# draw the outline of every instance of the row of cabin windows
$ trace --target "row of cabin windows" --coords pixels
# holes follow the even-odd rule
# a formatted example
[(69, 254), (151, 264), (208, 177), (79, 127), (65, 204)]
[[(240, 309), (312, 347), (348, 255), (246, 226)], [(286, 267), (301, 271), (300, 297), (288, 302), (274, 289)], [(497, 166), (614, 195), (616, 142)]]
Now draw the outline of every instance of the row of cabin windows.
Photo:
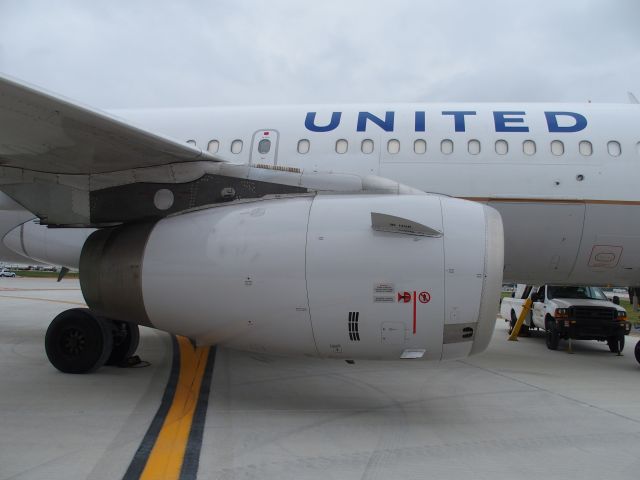
[[(238, 154), (242, 152), (243, 146), (243, 141), (239, 139), (236, 139), (231, 142), (230, 147), (230, 151), (234, 154)], [(207, 147), (207, 151), (210, 153), (217, 153), (220, 148), (220, 141), (215, 139), (209, 141)], [(259, 147), (260, 153), (267, 153), (270, 148), (270, 140), (265, 140), (269, 142), (267, 147), (260, 142)], [(196, 141), (191, 139), (186, 142), (196, 147)], [(262, 152), (263, 148), (266, 148), (266, 152)]]
[[(498, 139), (494, 145), (495, 154), (504, 155), (509, 154), (509, 144), (506, 140)], [(522, 144), (522, 153), (530, 156), (536, 154), (537, 148), (535, 141), (526, 139)], [(562, 156), (565, 152), (565, 147), (563, 142), (559, 140), (553, 140), (550, 144), (551, 153), (556, 156)], [(593, 147), (591, 142), (584, 140), (579, 142), (578, 149), (581, 156), (591, 156), (593, 152)], [(450, 139), (443, 139), (440, 143), (440, 150), (442, 154), (449, 155), (454, 153), (454, 142)], [(473, 139), (467, 142), (467, 152), (472, 155), (477, 155), (481, 153), (481, 144), (479, 140)], [(387, 143), (387, 153), (394, 155), (400, 153), (401, 148), (400, 141), (396, 139), (389, 139)], [(622, 151), (620, 143), (616, 141), (608, 141), (607, 150), (610, 155), (616, 157), (621, 155)], [(427, 150), (427, 142), (422, 139), (416, 139), (413, 143), (413, 150), (415, 154), (425, 154)], [(370, 139), (363, 139), (359, 148), (363, 154), (371, 154), (374, 150), (374, 141)], [(349, 146), (347, 139), (338, 139), (335, 144), (335, 151), (339, 154), (346, 154)], [(298, 141), (297, 150), (299, 154), (307, 154), (310, 150), (311, 145), (309, 139), (302, 139)], [(263, 154), (269, 153), (272, 142), (268, 139), (262, 139), (258, 144), (258, 153)], [(231, 142), (230, 147), (231, 153), (238, 154), (242, 152), (243, 146), (243, 140), (237, 139)], [(220, 140), (210, 140), (206, 149), (211, 153), (217, 153), (220, 148)], [(187, 140), (188, 144), (196, 145), (195, 140)], [(638, 143), (638, 151), (640, 154), (640, 143)]]
[[(563, 142), (559, 140), (553, 140), (550, 144), (550, 150), (553, 155), (560, 156), (565, 153), (565, 146)], [(509, 153), (509, 143), (505, 140), (500, 139), (495, 142), (494, 147), (495, 152), (499, 155), (505, 155)], [(454, 142), (450, 139), (443, 139), (440, 143), (440, 151), (442, 154), (449, 155), (454, 153)], [(467, 152), (472, 155), (476, 155), (480, 154), (482, 150), (480, 141), (475, 139), (467, 141)], [(526, 155), (534, 155), (537, 151), (537, 146), (534, 140), (525, 140), (522, 144), (522, 152)], [(607, 150), (610, 155), (615, 157), (620, 156), (622, 152), (620, 143), (616, 141), (609, 141), (607, 144)], [(418, 139), (413, 142), (413, 152), (416, 154), (425, 154), (427, 151), (427, 144), (425, 140)], [(586, 141), (579, 142), (579, 153), (584, 156), (591, 156), (593, 152), (592, 142)], [(391, 139), (387, 141), (387, 152), (392, 155), (400, 153), (400, 141), (396, 139)], [(336, 141), (335, 148), (336, 153), (341, 154), (347, 153), (348, 149), (348, 141), (345, 139), (340, 139)], [(373, 153), (374, 148), (374, 142), (370, 139), (366, 139), (361, 142), (361, 152), (367, 154)], [(309, 152), (310, 146), (308, 140), (301, 140), (298, 144), (298, 153), (304, 154)], [(640, 154), (640, 142), (637, 147)]]

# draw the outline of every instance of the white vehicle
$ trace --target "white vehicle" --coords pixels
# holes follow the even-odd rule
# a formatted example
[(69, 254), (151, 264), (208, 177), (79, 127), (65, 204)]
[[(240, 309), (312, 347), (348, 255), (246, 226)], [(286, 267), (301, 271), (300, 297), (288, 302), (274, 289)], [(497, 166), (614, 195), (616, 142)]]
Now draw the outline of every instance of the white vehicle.
[(15, 273), (3, 268), (3, 269), (0, 270), (0, 277), (16, 277), (16, 275)]
[[(519, 317), (525, 302), (534, 293), (538, 291), (536, 286), (524, 284), (517, 284), (515, 289), (510, 296), (502, 298), (500, 302), (500, 316), (506, 321), (510, 323), (509, 334), (511, 330)], [(531, 325), (531, 320), (529, 315), (522, 326), (521, 333), (526, 335)]]
[(537, 288), (530, 285), (518, 285), (514, 298), (503, 298), (500, 312), (502, 317), (508, 320), (512, 327), (522, 311), (522, 307), (527, 298), (531, 298), (533, 302), (531, 312), (525, 319), (522, 331), (525, 335), (530, 328), (545, 330), (547, 347), (553, 350), (557, 349), (560, 339), (596, 340), (606, 341), (611, 351), (617, 353), (623, 349), (625, 336), (630, 332), (630, 324), (627, 320), (627, 313), (625, 309), (609, 300), (600, 288), (587, 286), (570, 286), (544, 285)]
[[(22, 218), (7, 229), (2, 243), (18, 254), (52, 264), (81, 269), (81, 287), (90, 311), (69, 310), (51, 323), (45, 344), (51, 362), (62, 371), (85, 372), (100, 367), (110, 355), (112, 323), (101, 318), (124, 321), (132, 333), (142, 324), (186, 336), (200, 345), (218, 344), (251, 351), (352, 359), (459, 358), (485, 350), (492, 333), (502, 281), (640, 285), (639, 141), (640, 109), (639, 105), (471, 104), (320, 106), (120, 111), (118, 119), (9, 79), (0, 79), (0, 189), (9, 196), (7, 219)], [(80, 352), (60, 350), (70, 326), (98, 347)], [(30, 222), (21, 206), (39, 219)]]

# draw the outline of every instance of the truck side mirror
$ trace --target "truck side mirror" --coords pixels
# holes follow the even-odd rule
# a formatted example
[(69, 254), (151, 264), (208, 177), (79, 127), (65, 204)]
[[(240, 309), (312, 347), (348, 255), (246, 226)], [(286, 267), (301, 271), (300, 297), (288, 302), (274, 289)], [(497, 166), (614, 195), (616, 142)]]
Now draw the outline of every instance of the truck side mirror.
[(620, 305), (620, 300), (619, 296), (613, 296), (612, 299), (612, 303), (617, 304), (615, 305)]

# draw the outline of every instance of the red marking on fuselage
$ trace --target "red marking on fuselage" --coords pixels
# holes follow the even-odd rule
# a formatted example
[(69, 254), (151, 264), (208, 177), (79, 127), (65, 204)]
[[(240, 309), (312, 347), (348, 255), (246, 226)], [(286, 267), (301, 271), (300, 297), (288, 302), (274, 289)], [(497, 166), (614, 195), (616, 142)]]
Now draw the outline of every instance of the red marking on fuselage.
[(416, 299), (417, 293), (415, 290), (413, 293), (413, 332), (414, 336), (416, 334), (417, 326), (417, 304)]

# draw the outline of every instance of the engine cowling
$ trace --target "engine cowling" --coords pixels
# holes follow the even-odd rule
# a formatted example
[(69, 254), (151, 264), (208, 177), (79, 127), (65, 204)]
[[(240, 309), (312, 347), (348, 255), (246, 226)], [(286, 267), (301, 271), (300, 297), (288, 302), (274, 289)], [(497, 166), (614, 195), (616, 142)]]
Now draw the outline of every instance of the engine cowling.
[(43, 263), (76, 269), (79, 265), (79, 259), (82, 246), (87, 238), (96, 229), (82, 228), (49, 228), (40, 224), (38, 219), (32, 219), (21, 224), (7, 233), (3, 239), (4, 245), (14, 252), (24, 257), (33, 259)]
[(80, 261), (82, 291), (90, 308), (105, 316), (151, 326), (188, 337), (200, 344), (219, 344), (250, 351), (342, 358), (396, 359), (401, 357), (430, 359), (457, 358), (485, 350), (493, 333), (502, 279), (503, 259), (503, 236), (501, 219), (495, 209), (476, 203), (434, 195), (315, 195), (227, 205), (170, 217), (151, 223), (98, 230), (85, 242)]

